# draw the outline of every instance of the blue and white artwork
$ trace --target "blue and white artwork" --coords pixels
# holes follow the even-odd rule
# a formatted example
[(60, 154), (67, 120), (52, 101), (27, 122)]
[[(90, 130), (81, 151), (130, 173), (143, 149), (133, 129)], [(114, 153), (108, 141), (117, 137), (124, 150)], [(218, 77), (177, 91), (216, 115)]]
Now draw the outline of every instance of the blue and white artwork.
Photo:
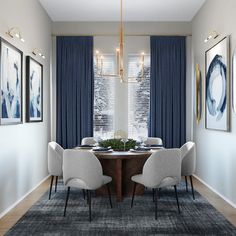
[(22, 119), (22, 92), (21, 88), (22, 84), (22, 52), (17, 49), (2, 39), (1, 39), (1, 124), (10, 124), (21, 123)]
[(228, 131), (228, 71), (228, 38), (226, 37), (213, 47), (206, 52), (206, 128), (211, 129), (219, 130)]
[(28, 55), (27, 60), (27, 110), (27, 121), (29, 122), (33, 122), (42, 121), (42, 65), (30, 57)]

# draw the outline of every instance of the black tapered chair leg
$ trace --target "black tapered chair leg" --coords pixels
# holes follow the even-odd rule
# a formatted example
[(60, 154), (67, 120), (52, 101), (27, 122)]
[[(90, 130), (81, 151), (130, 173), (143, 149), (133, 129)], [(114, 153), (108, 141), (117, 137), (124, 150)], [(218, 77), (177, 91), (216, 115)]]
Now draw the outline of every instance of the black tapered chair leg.
[(68, 187), (67, 192), (66, 200), (65, 204), (64, 213), (64, 218), (66, 214), (66, 210), (69, 197), (70, 191), (70, 187)]
[(110, 205), (112, 209), (112, 205), (111, 194), (109, 184), (107, 184), (107, 189), (109, 197)]
[(195, 200), (194, 187), (193, 188), (192, 176), (188, 176), (190, 177), (190, 180), (192, 192), (193, 199)]
[(187, 176), (185, 176), (186, 191), (188, 192), (188, 187)]
[(91, 222), (92, 219), (91, 214), (91, 191), (88, 191), (89, 207), (89, 221)]
[(176, 200), (178, 208), (178, 211), (180, 215), (180, 208), (178, 198), (177, 188), (176, 185), (174, 186), (175, 192)]
[(155, 218), (157, 221), (157, 201), (158, 189), (155, 189)]
[(55, 189), (55, 193), (57, 190), (57, 186), (58, 180), (58, 176), (56, 176)]
[(87, 202), (88, 205), (89, 203), (89, 190), (86, 190)]
[(53, 182), (54, 176), (52, 174), (51, 179), (50, 187), (49, 194), (49, 201), (51, 198), (51, 194)]
[(152, 192), (153, 198), (153, 202), (155, 202), (155, 189), (153, 187)]
[(158, 188), (158, 199), (160, 199), (160, 194), (161, 196), (160, 192), (161, 194), (161, 188)]
[(83, 188), (82, 192), (83, 190), (83, 197), (85, 201), (86, 195), (85, 190)]
[(133, 191), (131, 205), (131, 209), (133, 207), (133, 203), (135, 194), (136, 186), (136, 182), (134, 182), (134, 186)]

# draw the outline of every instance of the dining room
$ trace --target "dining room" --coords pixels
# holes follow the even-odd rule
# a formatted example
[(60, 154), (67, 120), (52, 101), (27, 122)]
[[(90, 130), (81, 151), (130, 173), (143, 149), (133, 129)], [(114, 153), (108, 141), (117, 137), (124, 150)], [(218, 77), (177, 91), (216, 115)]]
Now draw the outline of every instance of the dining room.
[(0, 129), (0, 235), (192, 235), (236, 235), (235, 152), (235, 147), (236, 81), (236, 33), (234, 25), (236, 4), (234, 0), (156, 0), (138, 1), (128, 0), (96, 1), (74, 0), (61, 1), (51, 0), (2, 0), (0, 11), (0, 82), (1, 92)]

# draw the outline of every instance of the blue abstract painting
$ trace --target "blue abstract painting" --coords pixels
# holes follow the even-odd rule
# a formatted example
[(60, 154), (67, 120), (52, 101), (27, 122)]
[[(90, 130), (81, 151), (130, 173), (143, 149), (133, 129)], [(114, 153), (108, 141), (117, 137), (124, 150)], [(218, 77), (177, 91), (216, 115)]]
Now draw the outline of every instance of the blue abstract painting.
[(22, 95), (21, 91), (22, 81), (22, 52), (6, 42), (1, 38), (1, 124), (8, 124), (21, 123), (22, 119), (21, 108), (22, 110)]
[(38, 121), (42, 121), (42, 65), (30, 57), (28, 55), (27, 60), (27, 99), (27, 107), (27, 121), (29, 122)]
[(228, 38), (226, 37), (212, 48), (206, 52), (206, 70), (207, 68), (206, 75), (206, 128), (227, 131), (228, 129), (228, 103), (227, 105), (228, 95), (227, 93), (228, 89), (228, 46)]

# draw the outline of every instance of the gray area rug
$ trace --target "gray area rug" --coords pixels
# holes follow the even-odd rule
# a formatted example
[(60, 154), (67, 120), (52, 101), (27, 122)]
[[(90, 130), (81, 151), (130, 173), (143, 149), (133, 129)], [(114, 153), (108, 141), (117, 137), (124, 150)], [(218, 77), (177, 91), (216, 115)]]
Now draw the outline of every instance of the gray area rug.
[(47, 192), (16, 224), (7, 234), (8, 235), (81, 235), (136, 235), (134, 236), (152, 235), (236, 235), (236, 228), (225, 219), (223, 215), (207, 202), (199, 193), (195, 192), (196, 201), (192, 199), (191, 192), (187, 193), (183, 182), (178, 188), (179, 198), (181, 210), (181, 214), (178, 214), (175, 196), (173, 188), (163, 189), (158, 204), (158, 219), (154, 220), (154, 204), (152, 200), (152, 192), (148, 189), (143, 196), (137, 196), (134, 201), (134, 207), (130, 209), (131, 197), (125, 198), (123, 202), (117, 203), (113, 196), (113, 209), (110, 208), (108, 197), (92, 197), (92, 222), (90, 223), (88, 219), (88, 207), (86, 202), (83, 198), (82, 191), (74, 189), (71, 190), (70, 198), (68, 204), (66, 217), (63, 217), (63, 213), (66, 194), (66, 190), (60, 181), (57, 193), (52, 193), (52, 197), (49, 201)]

